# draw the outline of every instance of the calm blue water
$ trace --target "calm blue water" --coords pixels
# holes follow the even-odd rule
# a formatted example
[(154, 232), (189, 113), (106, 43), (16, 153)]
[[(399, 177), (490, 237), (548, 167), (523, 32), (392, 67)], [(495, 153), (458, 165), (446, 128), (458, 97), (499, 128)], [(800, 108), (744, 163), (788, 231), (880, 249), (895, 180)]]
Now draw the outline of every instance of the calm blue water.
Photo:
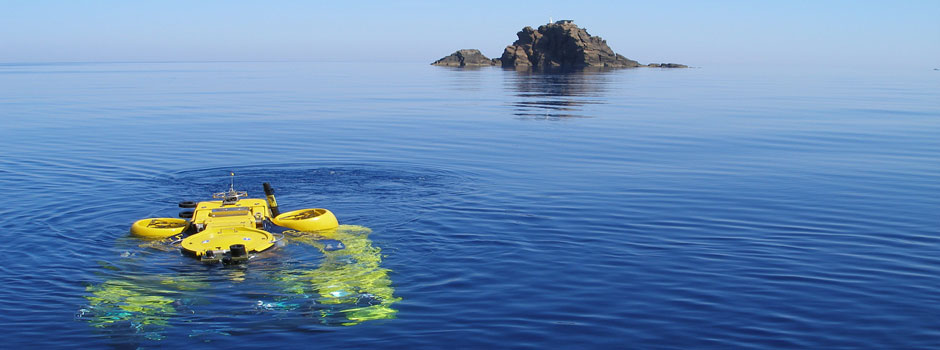
[[(324, 348), (739, 349), (940, 348), (940, 73), (895, 67), (888, 71), (714, 67), (680, 70), (640, 69), (578, 74), (529, 74), (497, 69), (459, 70), (415, 64), (269, 63), (94, 63), (78, 64), (0, 65), (0, 188), (8, 201), (0, 210), (3, 244), (0, 260), (0, 327), (6, 331), (3, 348), (320, 347)], [(204, 266), (171, 250), (159, 250), (127, 235), (130, 223), (143, 217), (176, 217), (178, 200), (200, 200), (227, 187), (229, 169), (237, 173), (236, 186), (260, 197), (262, 181), (275, 185), (282, 208), (329, 207), (343, 224), (366, 226), (397, 298), (394, 317), (344, 326), (342, 316), (325, 314), (307, 295), (287, 292), (289, 279), (314, 274), (326, 258), (314, 247), (296, 240), (239, 268)], [(96, 292), (104, 289), (131, 308), (136, 300), (168, 300), (161, 308), (108, 314), (89, 309)]]

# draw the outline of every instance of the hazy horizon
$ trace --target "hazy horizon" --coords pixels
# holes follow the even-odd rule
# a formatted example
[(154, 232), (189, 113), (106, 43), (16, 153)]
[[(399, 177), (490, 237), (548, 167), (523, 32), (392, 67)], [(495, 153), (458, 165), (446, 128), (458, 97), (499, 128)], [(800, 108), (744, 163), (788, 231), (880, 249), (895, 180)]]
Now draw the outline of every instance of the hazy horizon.
[(556, 1), (541, 2), (534, 10), (531, 5), (494, 2), (466, 4), (407, 1), (392, 4), (368, 1), (323, 4), (298, 1), (280, 1), (264, 4), (245, 1), (130, 3), (110, 0), (77, 3), (60, 1), (2, 1), (5, 10), (0, 14), (0, 63), (72, 62), (207, 61), (271, 61), (430, 62), (462, 48), (480, 49), (487, 57), (498, 57), (522, 27), (546, 24), (549, 20), (570, 19), (593, 35), (603, 37), (615, 52), (643, 63), (674, 62), (700, 66), (734, 64), (817, 65), (863, 67), (900, 64), (917, 68), (940, 68), (940, 1), (831, 1), (820, 3), (805, 1), (757, 4), (745, 1), (722, 1), (706, 4), (690, 1), (675, 1), (666, 6), (644, 2), (591, 1), (578, 4)]

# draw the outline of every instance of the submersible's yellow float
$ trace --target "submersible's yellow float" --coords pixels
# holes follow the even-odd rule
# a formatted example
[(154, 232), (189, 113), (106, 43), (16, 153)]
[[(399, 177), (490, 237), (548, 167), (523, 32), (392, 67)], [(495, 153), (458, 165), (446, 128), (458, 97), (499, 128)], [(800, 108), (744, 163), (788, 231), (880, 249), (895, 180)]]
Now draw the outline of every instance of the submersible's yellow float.
[(130, 231), (133, 235), (146, 239), (178, 239), (182, 252), (205, 262), (237, 263), (249, 259), (249, 254), (264, 251), (275, 245), (276, 237), (268, 231), (289, 229), (308, 232), (334, 229), (338, 227), (337, 219), (329, 210), (321, 208), (304, 209), (280, 213), (274, 194), (274, 190), (268, 183), (264, 183), (265, 198), (247, 198), (247, 192), (234, 190), (234, 179), (228, 191), (212, 194), (215, 200), (196, 202), (187, 201), (179, 203), (179, 207), (187, 209), (179, 214), (181, 218), (151, 218), (139, 220), (132, 224)]

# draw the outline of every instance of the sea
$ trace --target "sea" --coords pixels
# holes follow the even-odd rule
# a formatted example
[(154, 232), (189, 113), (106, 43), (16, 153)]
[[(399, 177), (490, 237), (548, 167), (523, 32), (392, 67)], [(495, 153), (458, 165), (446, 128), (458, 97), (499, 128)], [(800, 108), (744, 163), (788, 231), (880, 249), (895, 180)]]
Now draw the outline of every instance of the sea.
[[(6, 198), (0, 210), (0, 325), (5, 349), (302, 348), (353, 349), (940, 349), (940, 71), (897, 65), (873, 68), (802, 66), (704, 66), (685, 69), (640, 68), (604, 71), (550, 72), (434, 67), (425, 62), (363, 63), (323, 62), (83, 62), (0, 64), (0, 189)], [(143, 240), (128, 234), (131, 223), (144, 218), (179, 217), (179, 201), (203, 201), (231, 186), (261, 199), (263, 182), (272, 183), (281, 209), (328, 208), (338, 217), (346, 250), (327, 250), (320, 234), (281, 235), (276, 246), (239, 265), (205, 264), (182, 254), (172, 242)]]

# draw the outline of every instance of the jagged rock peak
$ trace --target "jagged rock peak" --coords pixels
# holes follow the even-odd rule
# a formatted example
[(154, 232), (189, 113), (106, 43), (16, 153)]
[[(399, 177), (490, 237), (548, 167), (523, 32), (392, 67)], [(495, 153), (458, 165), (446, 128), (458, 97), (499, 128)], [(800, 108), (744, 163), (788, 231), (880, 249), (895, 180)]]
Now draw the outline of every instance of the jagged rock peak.
[(463, 67), (468, 66), (488, 66), (497, 64), (497, 60), (487, 58), (478, 49), (463, 49), (457, 51), (450, 55), (444, 57), (432, 63), (432, 65), (441, 66)]
[(614, 53), (602, 38), (589, 35), (586, 30), (577, 26), (570, 20), (562, 20), (540, 26), (537, 30), (527, 26), (517, 33), (518, 40), (506, 47), (500, 59), (502, 67), (554, 69), (577, 69), (589, 67), (624, 68), (637, 67), (641, 66), (637, 61), (631, 60), (621, 55)]

